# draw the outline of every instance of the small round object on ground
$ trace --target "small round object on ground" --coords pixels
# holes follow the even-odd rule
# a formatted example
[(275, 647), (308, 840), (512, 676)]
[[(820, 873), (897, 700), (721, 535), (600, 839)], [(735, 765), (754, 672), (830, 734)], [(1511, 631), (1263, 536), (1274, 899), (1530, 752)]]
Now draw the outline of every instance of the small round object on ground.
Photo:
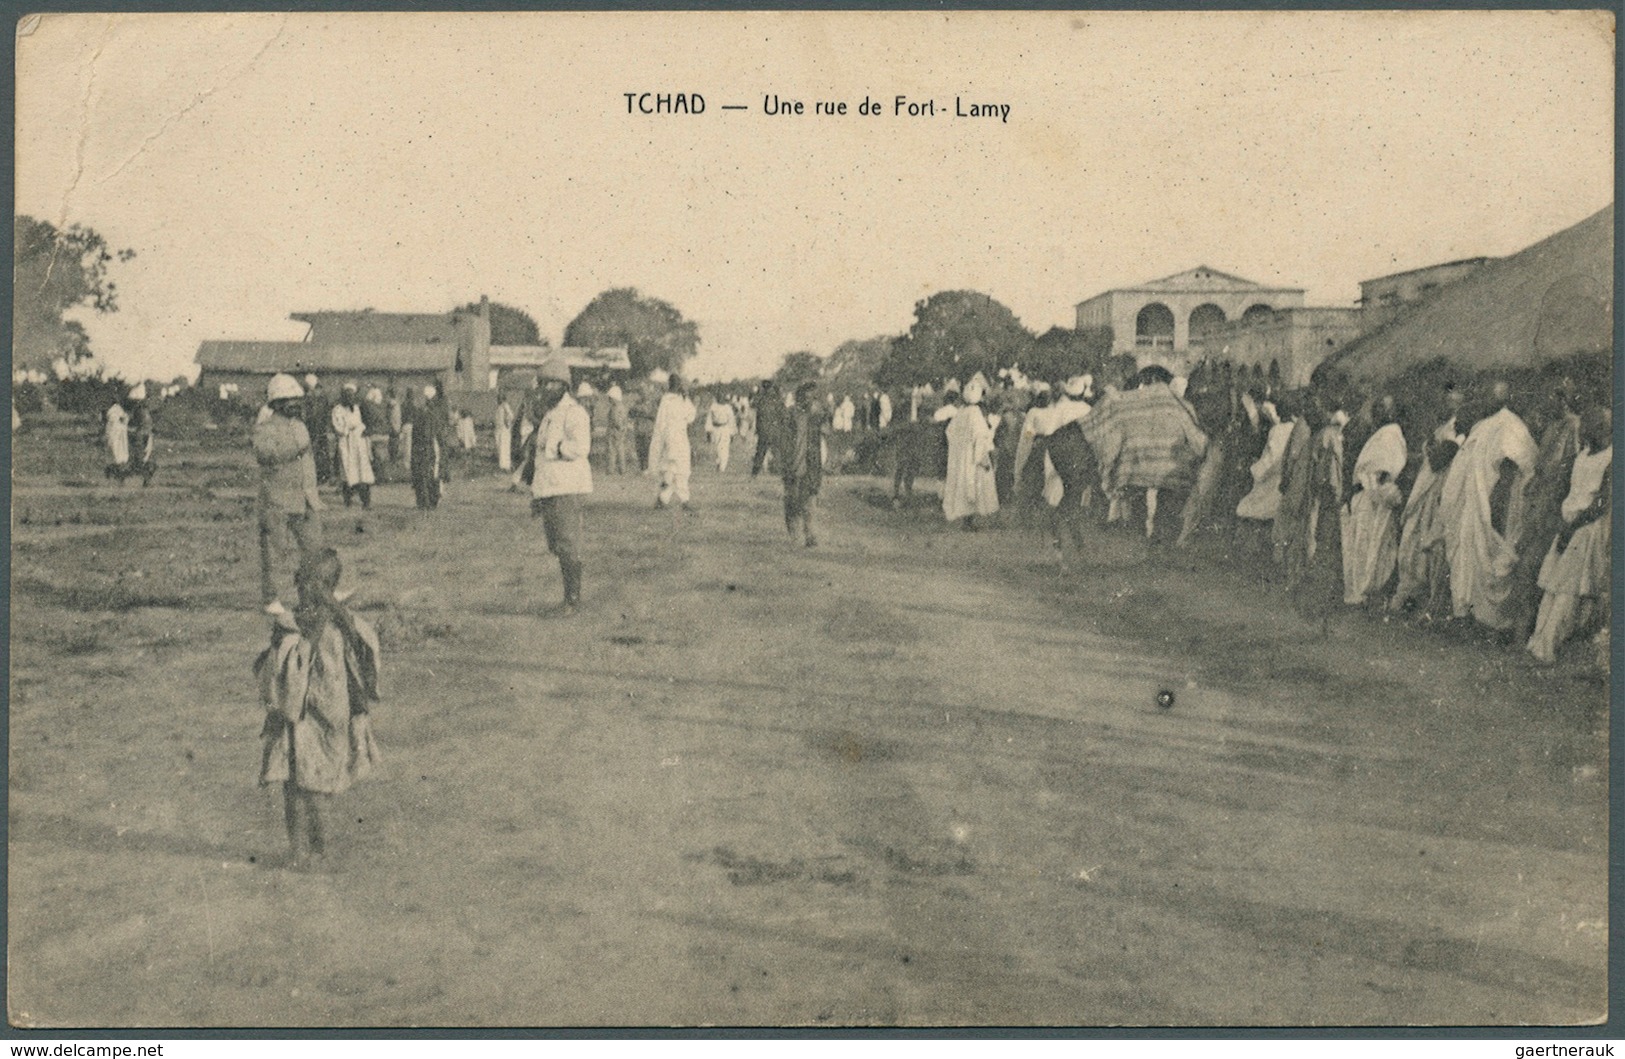
[(1174, 705), (1175, 699), (1174, 691), (1167, 689), (1163, 689), (1157, 693), (1156, 699), (1158, 706), (1163, 709), (1170, 709)]

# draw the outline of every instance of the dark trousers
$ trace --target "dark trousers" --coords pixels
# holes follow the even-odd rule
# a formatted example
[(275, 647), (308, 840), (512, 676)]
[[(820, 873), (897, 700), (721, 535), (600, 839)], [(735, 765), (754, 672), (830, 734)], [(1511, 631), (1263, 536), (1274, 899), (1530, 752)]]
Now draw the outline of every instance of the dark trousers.
[(760, 474), (766, 463), (767, 457), (774, 447), (770, 436), (771, 430), (764, 428), (759, 428), (755, 451), (753, 456), (751, 472), (753, 476)]
[(321, 546), (319, 527), (313, 515), (307, 512), (292, 514), (278, 508), (261, 508), (258, 521), (261, 565), (261, 603), (268, 604), (278, 599), (273, 577), (273, 553), (285, 550), (290, 538), (297, 544), (300, 556)]
[(803, 536), (806, 543), (810, 545), (815, 541), (814, 516), (816, 510), (817, 492), (805, 492), (795, 485), (787, 481), (783, 501), (786, 530), (793, 538), (799, 534)]
[(441, 496), (441, 464), (443, 460), (439, 444), (434, 444), (432, 448), (419, 450), (412, 454), (411, 475), (417, 508), (431, 511), (437, 507)]
[(548, 548), (558, 559), (564, 583), (565, 604), (573, 605), (580, 602), (583, 563), (580, 557), (584, 535), (584, 510), (581, 494), (566, 494), (536, 499), (532, 508), (541, 519)]

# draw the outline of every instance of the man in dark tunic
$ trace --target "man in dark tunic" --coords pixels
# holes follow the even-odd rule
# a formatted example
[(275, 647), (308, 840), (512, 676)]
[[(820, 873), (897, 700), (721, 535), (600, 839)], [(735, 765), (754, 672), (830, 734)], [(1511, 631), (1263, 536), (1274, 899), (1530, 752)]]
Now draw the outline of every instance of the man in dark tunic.
[(445, 439), (435, 400), (437, 392), (433, 385), (424, 387), (421, 397), (414, 397), (407, 414), (412, 429), (410, 454), (411, 474), (417, 508), (434, 511), (441, 499), (441, 478)]
[(785, 457), (778, 451), (781, 441), (780, 435), (786, 423), (787, 413), (782, 396), (775, 381), (768, 378), (762, 382), (754, 401), (756, 412), (756, 446), (752, 462), (751, 474), (754, 478), (761, 473), (770, 452), (782, 463)]
[(319, 485), (331, 483), (335, 477), (333, 465), (333, 446), (330, 439), (332, 402), (317, 376), (310, 374), (305, 377), (306, 389), (303, 408), (303, 416), (310, 442), (312, 456)]
[[(813, 525), (817, 494), (820, 490), (822, 477), (822, 441), (826, 415), (816, 399), (817, 384), (809, 380), (796, 389), (794, 407), (782, 423), (783, 447), (780, 451), (780, 469), (784, 487), (784, 512), (786, 528), (793, 542), (800, 535), (806, 548), (813, 548), (817, 543)], [(776, 390), (771, 397), (778, 401)]]

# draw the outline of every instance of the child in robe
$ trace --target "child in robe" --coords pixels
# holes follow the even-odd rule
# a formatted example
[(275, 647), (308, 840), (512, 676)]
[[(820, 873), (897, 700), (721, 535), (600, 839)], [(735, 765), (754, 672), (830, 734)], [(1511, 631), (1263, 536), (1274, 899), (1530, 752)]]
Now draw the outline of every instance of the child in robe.
[(337, 590), (342, 570), (336, 551), (326, 548), (306, 553), (295, 576), (299, 602), (292, 614), (275, 614), (270, 644), (254, 665), (267, 715), (262, 731), (263, 751), (260, 784), (282, 783), (291, 862), (296, 868), (326, 854), (321, 804), (367, 776), (380, 761), (369, 712), (378, 699), (379, 647), (374, 629), (349, 612)]

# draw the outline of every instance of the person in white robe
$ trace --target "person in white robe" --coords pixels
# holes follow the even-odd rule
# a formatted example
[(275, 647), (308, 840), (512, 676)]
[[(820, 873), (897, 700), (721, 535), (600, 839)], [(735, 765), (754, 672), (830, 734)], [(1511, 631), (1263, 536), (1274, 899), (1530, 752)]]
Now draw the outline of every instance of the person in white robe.
[(1249, 468), (1254, 485), (1238, 504), (1236, 514), (1238, 518), (1262, 522), (1273, 522), (1281, 501), (1280, 484), (1282, 463), (1293, 428), (1292, 421), (1280, 422), (1274, 403), (1264, 402), (1259, 408), (1260, 415), (1270, 423), (1263, 452)]
[(943, 496), (943, 508), (946, 519), (951, 522), (960, 521), (966, 530), (976, 529), (974, 518), (990, 516), (999, 510), (993, 464), (995, 428), (981, 406), (987, 388), (979, 373), (963, 388), (961, 405), (955, 410), (947, 428), (948, 467)]
[(1396, 521), (1403, 499), (1397, 482), (1409, 455), (1400, 425), (1393, 421), (1391, 410), (1379, 408), (1378, 414), (1387, 419), (1367, 441), (1356, 459), (1354, 475), (1358, 488), (1344, 508), (1341, 522), (1344, 600), (1348, 605), (1364, 605), (1372, 594), (1385, 586), (1396, 570), (1398, 546)]
[(1432, 620), (1434, 611), (1448, 602), (1448, 566), (1444, 556), (1443, 528), (1439, 516), (1442, 487), (1451, 463), (1465, 438), (1454, 433), (1453, 417), (1439, 430), (1435, 430), (1424, 447), (1424, 458), (1403, 509), (1396, 560), (1398, 581), (1388, 604), (1388, 611), (1399, 613), (1414, 604), (1420, 607), (1424, 620)]
[(332, 407), (330, 421), (335, 438), (341, 477), (341, 488), (345, 506), (351, 506), (353, 496), (359, 494), (364, 508), (370, 508), (371, 488), (375, 481), (370, 455), (370, 447), (366, 439), (364, 419), (359, 405), (357, 385), (350, 383), (343, 387), (341, 400)]
[(851, 401), (851, 396), (849, 392), (835, 407), (835, 429), (844, 434), (851, 434), (851, 424), (858, 414), (858, 406)]
[(129, 417), (123, 403), (115, 401), (108, 409), (105, 414), (104, 436), (109, 455), (110, 471), (126, 469), (130, 459), (128, 431)]
[[(1073, 377), (1067, 380), (1058, 399), (1047, 407), (1029, 412), (1029, 418), (1037, 417), (1031, 424), (1024, 423), (1023, 434), (1035, 439), (1047, 438), (1064, 427), (1082, 419), (1090, 413), (1091, 406), (1086, 399), (1093, 379), (1086, 374)], [(1044, 477), (1043, 498), (1051, 509), (1058, 508), (1064, 496), (1065, 486), (1047, 451), (1044, 457)], [(1023, 461), (1018, 442), (1018, 474)]]
[(680, 376), (673, 374), (667, 380), (668, 390), (661, 398), (654, 418), (648, 467), (659, 475), (659, 489), (656, 501), (656, 508), (666, 508), (674, 503), (691, 511), (689, 484), (691, 469), (691, 448), (688, 430), (698, 411), (686, 394), (684, 384)]
[(512, 468), (512, 438), (514, 414), (513, 409), (505, 393), (495, 410), (495, 435), (499, 470), (509, 472)]
[(730, 459), (732, 441), (737, 431), (738, 423), (737, 415), (731, 403), (726, 400), (719, 399), (713, 402), (706, 416), (706, 432), (712, 444), (718, 472), (725, 473)]
[(1594, 605), (1608, 599), (1611, 587), (1611, 411), (1604, 406), (1586, 410), (1582, 418), (1582, 438), (1585, 448), (1575, 459), (1570, 477), (1570, 490), (1560, 509), (1564, 525), (1548, 551), (1540, 569), (1538, 582), (1543, 594), (1533, 635), (1526, 645), (1531, 655), (1542, 664), (1555, 663), (1557, 649), (1575, 633), (1582, 600)]
[[(1508, 600), (1522, 515), (1524, 487), (1538, 457), (1538, 448), (1522, 419), (1505, 406), (1505, 385), (1498, 384), (1493, 400), (1499, 409), (1474, 425), (1448, 472), (1442, 487), (1439, 513), (1451, 583), (1453, 614), (1459, 618), (1471, 617), (1491, 629), (1503, 629), (1510, 623), (1503, 609)], [(1498, 522), (1496, 508), (1498, 500), (1502, 506)]]

